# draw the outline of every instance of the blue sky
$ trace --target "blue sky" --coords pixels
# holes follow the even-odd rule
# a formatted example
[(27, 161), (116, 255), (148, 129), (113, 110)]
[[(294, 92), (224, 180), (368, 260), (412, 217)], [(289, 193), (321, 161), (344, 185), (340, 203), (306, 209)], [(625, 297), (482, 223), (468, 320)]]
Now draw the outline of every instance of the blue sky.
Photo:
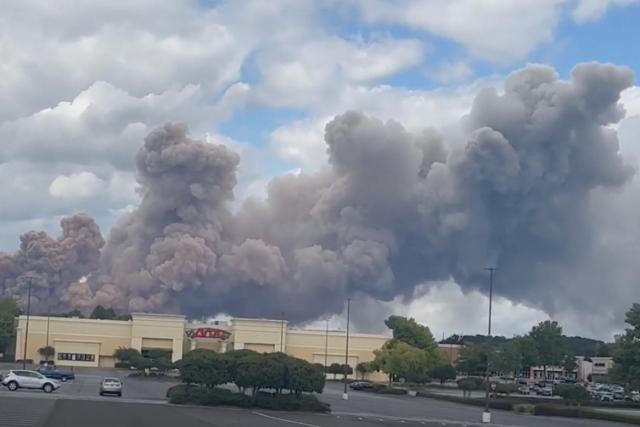
[[(568, 78), (571, 70), (577, 63), (590, 61), (607, 62), (628, 66), (636, 72), (640, 69), (640, 48), (636, 40), (640, 39), (640, 4), (617, 4), (613, 2), (602, 16), (593, 17), (585, 22), (577, 22), (570, 16), (576, 2), (566, 2), (559, 6), (558, 23), (553, 28), (551, 38), (538, 44), (530, 51), (512, 60), (501, 62), (471, 54), (467, 46), (448, 37), (400, 23), (382, 23), (371, 25), (361, 19), (357, 12), (347, 7), (335, 11), (324, 7), (318, 16), (328, 34), (350, 40), (372, 41), (380, 38), (409, 39), (421, 41), (423, 47), (424, 59), (413, 66), (402, 69), (375, 80), (375, 85), (384, 85), (416, 91), (430, 91), (462, 86), (487, 78), (502, 78), (512, 71), (529, 63), (541, 63), (553, 66), (563, 78)], [(307, 108), (283, 108), (260, 105), (249, 105), (220, 126), (220, 132), (230, 137), (260, 147), (268, 144), (270, 135), (273, 130), (289, 122), (312, 117), (314, 112)], [(463, 62), (468, 69), (468, 74), (446, 82), (435, 76), (434, 72), (445, 64)], [(253, 54), (244, 62), (241, 80), (251, 85), (260, 85), (261, 75)]]

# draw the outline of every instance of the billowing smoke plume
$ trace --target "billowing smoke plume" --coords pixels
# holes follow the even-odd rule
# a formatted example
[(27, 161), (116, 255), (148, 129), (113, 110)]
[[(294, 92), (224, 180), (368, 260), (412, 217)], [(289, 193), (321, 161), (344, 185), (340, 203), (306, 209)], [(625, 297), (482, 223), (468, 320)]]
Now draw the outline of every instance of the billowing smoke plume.
[(27, 288), (31, 286), (32, 304), (41, 310), (49, 309), (54, 312), (76, 303), (72, 292), (86, 276), (97, 270), (101, 249), (105, 243), (97, 225), (91, 217), (85, 214), (77, 214), (61, 220), (62, 236), (55, 240), (43, 232), (29, 231), (20, 237), (21, 243), (18, 252), (11, 256), (0, 253), (0, 283), (3, 295), (14, 297), (19, 303), (26, 304)]
[[(500, 294), (514, 300), (524, 301), (553, 312), (563, 300), (563, 287), (580, 284), (553, 281), (551, 271), (578, 269), (593, 242), (589, 201), (594, 190), (622, 186), (634, 172), (619, 157), (616, 132), (607, 126), (624, 117), (618, 102), (621, 91), (633, 84), (631, 71), (610, 65), (584, 64), (575, 67), (569, 81), (561, 81), (551, 68), (532, 65), (507, 77), (503, 94), (489, 88), (479, 94), (461, 125), (467, 141), (456, 149), (432, 129), (412, 134), (394, 121), (384, 122), (353, 111), (342, 114), (327, 124), (325, 136), (330, 168), (314, 174), (286, 175), (270, 182), (266, 201), (246, 200), (238, 212), (229, 211), (240, 157), (224, 146), (191, 140), (183, 125), (167, 125), (150, 133), (136, 158), (142, 200), (138, 208), (121, 219), (111, 230), (104, 248), (96, 224), (82, 214), (63, 221), (63, 236), (56, 241), (39, 232), (23, 235), (21, 249), (14, 255), (0, 257), (0, 273), (6, 293), (23, 295), (22, 277), (32, 271), (40, 276), (38, 295), (48, 292), (60, 305), (88, 307), (99, 303), (124, 311), (170, 311), (202, 316), (222, 311), (236, 315), (273, 316), (285, 310), (290, 320), (305, 320), (341, 310), (345, 295), (364, 294), (385, 301), (399, 295), (410, 296), (420, 282), (452, 279), (468, 290), (485, 281), (484, 267), (495, 264), (500, 270)], [(77, 282), (91, 271), (89, 281)], [(561, 298), (547, 298), (552, 291)]]

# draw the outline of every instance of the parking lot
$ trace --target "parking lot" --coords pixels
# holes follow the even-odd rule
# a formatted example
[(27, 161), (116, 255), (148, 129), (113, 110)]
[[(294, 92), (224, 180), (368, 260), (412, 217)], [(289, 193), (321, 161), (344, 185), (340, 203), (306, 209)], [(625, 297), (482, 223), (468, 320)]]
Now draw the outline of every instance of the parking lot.
[[(349, 401), (342, 400), (342, 383), (328, 382), (320, 399), (332, 405), (332, 415), (275, 413), (227, 408), (198, 408), (170, 405), (166, 401), (166, 390), (177, 382), (172, 380), (153, 378), (141, 379), (129, 377), (130, 371), (101, 368), (83, 368), (74, 370), (77, 379), (62, 384), (60, 389), (50, 394), (37, 390), (21, 390), (12, 392), (0, 386), (0, 427), (63, 426), (106, 425), (133, 426), (152, 425), (156, 426), (173, 425), (170, 421), (182, 417), (189, 420), (189, 426), (280, 425), (294, 424), (311, 426), (390, 425), (477, 425), (480, 417), (481, 408), (425, 398), (414, 398), (407, 396), (385, 396), (364, 392), (351, 391)], [(617, 425), (599, 421), (527, 416), (501, 411), (494, 411), (494, 421), (496, 425), (537, 427), (556, 426), (594, 426)], [(99, 384), (103, 377), (118, 377), (124, 382), (123, 397), (99, 396)], [(21, 366), (0, 366), (1, 371)]]
[[(117, 377), (123, 382), (123, 394), (122, 399), (133, 401), (144, 401), (160, 403), (165, 403), (167, 389), (176, 383), (176, 380), (167, 379), (149, 378), (142, 379), (129, 377), (131, 372), (124, 370), (104, 368), (74, 368), (76, 379), (61, 384), (61, 388), (49, 395), (38, 391), (30, 390), (20, 390), (13, 392), (4, 387), (0, 387), (0, 396), (17, 395), (28, 397), (49, 397), (54, 399), (62, 397), (84, 399), (118, 399), (118, 397), (106, 396), (99, 396), (100, 381), (105, 377)], [(5, 372), (10, 369), (21, 369), (21, 365), (11, 364), (2, 364), (0, 368), (0, 372)]]

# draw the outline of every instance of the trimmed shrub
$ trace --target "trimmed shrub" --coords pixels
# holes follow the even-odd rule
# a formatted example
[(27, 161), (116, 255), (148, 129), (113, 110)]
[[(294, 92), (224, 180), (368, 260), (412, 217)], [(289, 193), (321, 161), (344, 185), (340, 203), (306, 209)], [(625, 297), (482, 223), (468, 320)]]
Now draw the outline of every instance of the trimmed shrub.
[(533, 414), (535, 409), (535, 405), (524, 403), (526, 404), (516, 404), (512, 405), (512, 409), (514, 412), (528, 414)]
[(555, 386), (554, 387), (554, 394), (560, 395), (567, 403), (579, 405), (589, 400), (590, 400), (590, 394), (582, 385), (572, 384), (560, 384)]
[(316, 396), (308, 394), (304, 394), (300, 396), (290, 395), (285, 394), (281, 395), (261, 392), (258, 395), (254, 406), (262, 409), (292, 411), (300, 411), (321, 412), (323, 413), (330, 412), (330, 405), (326, 403), (319, 401)]
[(589, 409), (575, 407), (545, 404), (535, 405), (534, 411), (534, 415), (541, 416), (555, 416), (577, 418), (584, 418), (618, 422), (636, 425), (640, 425), (640, 417), (629, 415), (605, 412), (596, 411)]
[(407, 394), (407, 390), (398, 388), (387, 387), (383, 387), (381, 388), (377, 388), (371, 389), (375, 392), (380, 394), (401, 395), (405, 395)]
[(171, 404), (193, 404), (207, 406), (219, 406), (254, 407), (272, 410), (299, 411), (326, 412), (330, 412), (330, 405), (320, 401), (313, 395), (306, 394), (299, 396), (287, 394), (281, 394), (283, 395), (261, 392), (257, 394), (254, 403), (249, 395), (241, 393), (233, 392), (229, 390), (215, 387), (210, 388), (192, 385), (181, 384), (170, 388), (167, 392), (167, 396)]
[(128, 369), (130, 369), (132, 366), (130, 362), (116, 362), (114, 365), (115, 368)]
[(516, 384), (508, 383), (497, 383), (496, 386), (495, 393), (509, 395), (518, 391), (518, 387)]
[(467, 377), (461, 379), (457, 381), (458, 387), (460, 389), (468, 391), (472, 391), (485, 390), (485, 382), (483, 378), (477, 377)]

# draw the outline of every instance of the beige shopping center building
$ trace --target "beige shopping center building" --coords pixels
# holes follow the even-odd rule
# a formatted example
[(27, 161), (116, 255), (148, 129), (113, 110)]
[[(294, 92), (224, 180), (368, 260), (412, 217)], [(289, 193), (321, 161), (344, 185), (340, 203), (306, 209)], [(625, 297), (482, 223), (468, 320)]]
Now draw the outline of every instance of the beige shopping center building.
[[(233, 349), (249, 349), (261, 352), (282, 351), (290, 355), (320, 364), (345, 363), (346, 331), (309, 330), (289, 328), (286, 322), (277, 320), (236, 318), (227, 322), (189, 323), (183, 315), (170, 315), (134, 313), (128, 321), (29, 316), (26, 359), (42, 360), (37, 350), (50, 344), (55, 350), (54, 362), (61, 366), (113, 367), (115, 362), (113, 352), (120, 347), (134, 348), (142, 352), (159, 349), (170, 352), (173, 361), (180, 360), (186, 352), (200, 347), (222, 352)], [(390, 337), (382, 335), (349, 333), (348, 363), (354, 368), (360, 362), (371, 361), (374, 357), (374, 350), (379, 349)], [(18, 321), (16, 347), (16, 360), (23, 359), (25, 332), (27, 328), (27, 316), (19, 316)]]

